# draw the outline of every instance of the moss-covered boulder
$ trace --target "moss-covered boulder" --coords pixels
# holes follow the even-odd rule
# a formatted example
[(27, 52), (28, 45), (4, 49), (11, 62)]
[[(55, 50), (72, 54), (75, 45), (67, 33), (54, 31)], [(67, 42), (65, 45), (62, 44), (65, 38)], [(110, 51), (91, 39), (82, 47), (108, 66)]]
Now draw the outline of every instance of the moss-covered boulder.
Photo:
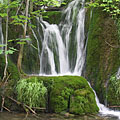
[[(120, 65), (120, 58), (119, 54), (120, 48), (118, 47), (119, 45), (119, 43), (117, 31), (117, 27), (114, 20), (104, 12), (100, 9), (93, 9), (92, 12), (93, 13), (92, 16), (91, 21), (89, 25), (88, 40), (87, 49), (86, 68), (86, 76), (87, 80), (89, 80), (92, 86), (95, 90), (100, 100), (100, 102), (104, 103), (106, 99), (107, 95), (107, 90), (110, 77), (112, 75), (117, 72), (118, 69)], [(116, 101), (116, 99), (113, 100)], [(110, 102), (109, 104), (111, 104)]]
[(94, 92), (93, 94), (92, 88), (88, 85), (87, 80), (82, 77), (74, 76), (60, 76), (58, 77), (31, 77), (27, 78), (28, 83), (29, 82), (33, 82), (37, 81), (41, 82), (42, 80), (44, 84), (48, 91), (47, 98), (46, 102), (47, 100), (46, 106), (48, 111), (51, 112), (60, 113), (63, 111), (67, 111), (71, 113), (83, 115), (81, 114), (96, 113), (98, 112), (98, 108), (96, 104), (95, 97)]

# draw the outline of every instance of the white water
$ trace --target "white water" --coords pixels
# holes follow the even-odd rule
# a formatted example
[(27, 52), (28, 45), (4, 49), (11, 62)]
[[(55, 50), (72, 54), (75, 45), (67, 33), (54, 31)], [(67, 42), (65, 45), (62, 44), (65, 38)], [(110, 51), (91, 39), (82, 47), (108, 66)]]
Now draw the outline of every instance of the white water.
[(118, 117), (119, 120), (120, 120), (120, 111), (118, 111), (112, 110), (108, 108), (99, 102), (99, 100), (95, 92), (94, 92), (96, 96), (96, 102), (99, 108), (99, 112), (101, 115), (108, 116), (114, 116)]
[[(99, 113), (103, 116), (112, 116), (110, 117), (114, 116), (118, 118), (118, 120), (120, 120), (120, 111), (118, 111), (112, 110), (108, 108), (104, 105), (100, 103), (95, 91), (94, 92), (94, 88), (93, 91), (95, 95), (96, 103), (99, 108)], [(89, 82), (88, 83), (91, 88), (92, 88)]]
[[(2, 27), (2, 18), (0, 16), (0, 45), (3, 45), (4, 40), (3, 36)], [(3, 50), (3, 47), (0, 46), (0, 50)]]
[[(45, 74), (50, 75), (65, 74), (63, 75), (70, 73), (68, 74), (80, 75), (82, 74), (83, 66), (84, 68), (85, 57), (85, 53), (86, 49), (84, 41), (85, 41), (84, 32), (84, 23), (85, 17), (84, 0), (73, 0), (68, 6), (64, 12), (63, 15), (65, 17), (61, 22), (59, 26), (58, 26), (55, 24), (50, 24), (44, 21), (41, 21), (40, 24), (42, 28), (43, 33), (42, 48), (40, 52), (40, 75), (44, 75)], [(72, 48), (72, 44), (74, 44), (73, 52), (68, 50)], [(75, 35), (73, 34), (73, 30), (74, 28)], [(71, 40), (71, 35), (73, 38), (73, 40)], [(75, 49), (76, 53), (74, 51)], [(72, 54), (72, 56), (69, 55)], [(81, 8), (80, 6), (81, 4)]]
[(120, 80), (120, 68), (119, 68), (116, 76), (118, 80), (119, 78)]

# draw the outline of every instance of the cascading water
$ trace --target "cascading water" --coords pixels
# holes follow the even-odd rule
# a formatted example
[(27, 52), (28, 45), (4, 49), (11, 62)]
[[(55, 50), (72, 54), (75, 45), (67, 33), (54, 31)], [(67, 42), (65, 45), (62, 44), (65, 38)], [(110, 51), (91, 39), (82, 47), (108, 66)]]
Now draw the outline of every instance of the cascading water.
[[(4, 40), (3, 36), (2, 27), (2, 18), (0, 16), (0, 45), (3, 45)], [(0, 50), (3, 50), (3, 46), (0, 46)]]
[[(114, 116), (118, 117), (119, 120), (120, 120), (120, 111), (115, 111), (108, 108), (104, 105), (100, 103), (95, 91), (93, 89), (93, 91), (95, 95), (96, 103), (99, 108), (99, 113), (104, 116)], [(89, 82), (88, 83), (91, 88), (92, 88)]]
[(99, 102), (99, 100), (95, 92), (94, 92), (96, 96), (96, 102), (99, 108), (99, 113), (102, 115), (109, 116), (107, 115), (111, 116), (115, 116), (119, 118), (117, 119), (120, 119), (120, 111), (115, 111), (108, 108)]
[(41, 21), (42, 30), (44, 34), (43, 35), (42, 47), (40, 55), (40, 74), (54, 75), (61, 74), (70, 74), (81, 75), (82, 73), (83, 68), (85, 59), (85, 53), (86, 49), (85, 44), (84, 29), (85, 11), (84, 4), (84, 0), (80, 1), (81, 0), (75, 0), (70, 3), (65, 11), (64, 10), (63, 16), (64, 18), (58, 26), (54, 24), (50, 25), (50, 24), (44, 21)]
[[(85, 10), (84, 5), (85, 1), (83, 0), (73, 0), (64, 11), (63, 15), (63, 19), (59, 25), (58, 27), (56, 24), (50, 24), (40, 19), (37, 19), (37, 26), (41, 26), (37, 28), (38, 35), (41, 41), (37, 38), (37, 36), (33, 30), (33, 32), (34, 36), (37, 41), (38, 46), (38, 51), (40, 62), (40, 71), (39, 75), (66, 75), (64, 74), (76, 75), (80, 76), (82, 73), (83, 67), (84, 67), (86, 52), (86, 45), (84, 33)], [(100, 113), (104, 115), (110, 115), (117, 116), (120, 120), (120, 112), (118, 111), (114, 111), (109, 109), (100, 103), (96, 95), (96, 101), (98, 106), (100, 110)], [(40, 42), (42, 45), (40, 49), (39, 46), (40, 47)], [(95, 96), (96, 94), (94, 90)]]

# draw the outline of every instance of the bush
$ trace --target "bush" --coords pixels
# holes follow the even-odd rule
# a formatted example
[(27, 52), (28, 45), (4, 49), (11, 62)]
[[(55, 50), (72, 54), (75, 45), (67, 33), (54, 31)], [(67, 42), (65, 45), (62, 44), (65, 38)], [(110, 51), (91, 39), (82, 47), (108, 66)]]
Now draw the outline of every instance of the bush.
[(16, 88), (17, 92), (18, 96), (17, 94), (17, 99), (21, 102), (22, 102), (30, 106), (31, 107), (45, 107), (45, 96), (47, 92), (46, 86), (45, 88), (42, 81), (40, 82), (38, 82), (35, 78), (32, 82), (27, 79), (23, 79), (22, 81), (21, 79), (18, 83)]
[(112, 75), (114, 76), (111, 76), (109, 83), (108, 89), (108, 93), (107, 98), (108, 96), (107, 100), (108, 98), (108, 104), (111, 106), (119, 106), (120, 104), (120, 79), (119, 81), (116, 77), (116, 75)]

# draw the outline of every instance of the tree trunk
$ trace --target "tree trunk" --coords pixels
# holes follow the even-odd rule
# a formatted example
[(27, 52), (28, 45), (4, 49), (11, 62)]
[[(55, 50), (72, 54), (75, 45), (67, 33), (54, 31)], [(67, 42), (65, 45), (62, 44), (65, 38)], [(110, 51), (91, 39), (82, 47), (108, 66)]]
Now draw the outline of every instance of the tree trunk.
[[(21, 68), (22, 64), (23, 53), (24, 45), (23, 43), (21, 46), (20, 44), (20, 49), (18, 58), (17, 65), (19, 72), (22, 72)], [(28, 11), (29, 5), (29, 0), (27, 0), (26, 7), (26, 13), (25, 14), (26, 18), (26, 22), (24, 24), (24, 29), (23, 38), (25, 39), (26, 38), (27, 24)]]
[[(5, 66), (4, 71), (3, 82), (5, 80), (7, 76), (7, 72), (8, 62), (8, 55), (6, 54), (7, 50), (7, 46), (8, 34), (8, 23), (9, 17), (8, 19), (9, 8), (7, 8), (7, 12), (6, 25), (6, 29), (5, 42), (5, 53), (4, 51), (5, 55)], [(9, 0), (8, 0), (8, 4), (9, 4)]]
[[(8, 57), (6, 53), (7, 51), (7, 47), (8, 33), (8, 23), (9, 17), (8, 19), (9, 8), (7, 8), (7, 12), (6, 25), (6, 29), (5, 42), (5, 52), (4, 50), (5, 58), (5, 62), (4, 75), (2, 81), (4, 82), (3, 85), (3, 89), (1, 97), (2, 97), (1, 111), (2, 112), (4, 107), (5, 99), (4, 95), (5, 93), (4, 94), (5, 88), (6, 87), (4, 87), (7, 81), (7, 73), (8, 61)], [(8, 6), (9, 4), (9, 0), (8, 1)]]

